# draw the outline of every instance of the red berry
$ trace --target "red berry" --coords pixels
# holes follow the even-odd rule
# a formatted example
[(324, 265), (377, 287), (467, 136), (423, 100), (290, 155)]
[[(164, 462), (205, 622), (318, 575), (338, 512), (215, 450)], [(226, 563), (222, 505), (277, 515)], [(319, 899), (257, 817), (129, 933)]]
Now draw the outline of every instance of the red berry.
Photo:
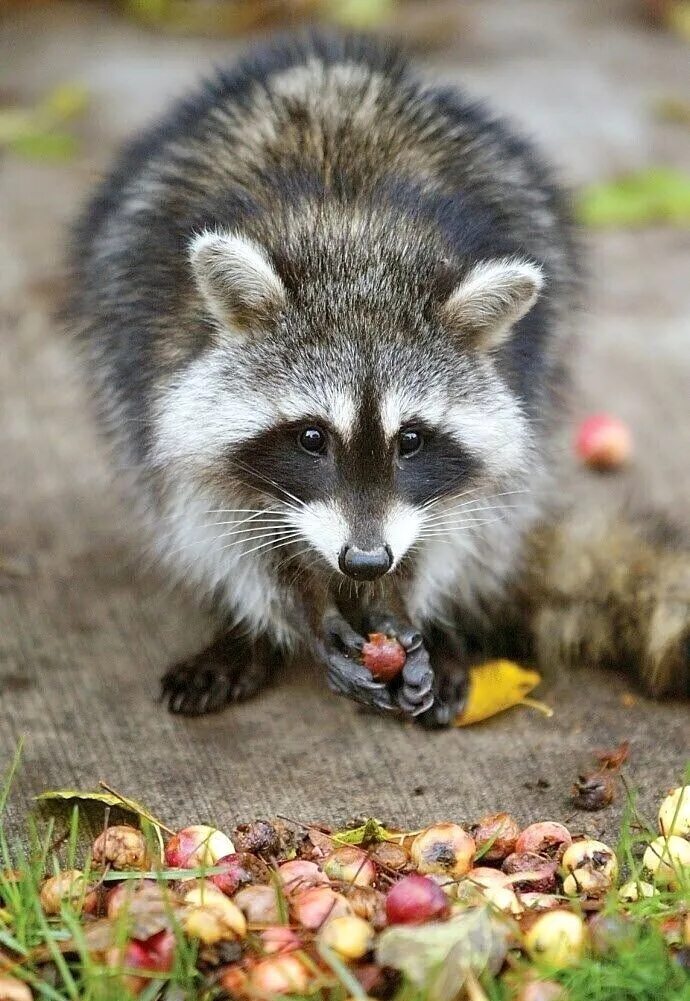
[(390, 681), (400, 673), (406, 661), (406, 652), (402, 645), (394, 638), (390, 638), (382, 633), (371, 633), (362, 648), (362, 663), (372, 674), (375, 678), (384, 682)]
[(530, 852), (544, 855), (560, 860), (566, 850), (572, 843), (572, 837), (566, 827), (558, 822), (544, 821), (529, 825), (518, 836), (514, 849), (518, 854)]
[(502, 864), (502, 871), (510, 878), (509, 882), (513, 889), (523, 892), (534, 892), (546, 894), (554, 892), (556, 888), (556, 875), (559, 863), (533, 852), (515, 852), (507, 857)]
[(173, 836), (166, 846), (165, 851), (165, 863), (171, 868), (194, 868), (198, 866), (214, 866), (219, 859), (235, 853), (233, 842), (222, 832), (206, 825), (194, 825), (183, 829)]
[(235, 853), (218, 859), (215, 867), (223, 867), (224, 871), (208, 877), (208, 881), (212, 883), (227, 896), (233, 896), (241, 887), (258, 883), (265, 883), (270, 878), (268, 868), (260, 859), (247, 853)]
[(164, 929), (140, 943), (145, 949), (148, 961), (148, 968), (157, 972), (169, 972), (174, 964), (175, 937), (172, 931)]
[(390, 924), (419, 924), (427, 921), (444, 917), (448, 914), (449, 906), (448, 898), (441, 887), (431, 879), (420, 875), (412, 874), (405, 877), (392, 887), (386, 898), (386, 915)]
[(595, 414), (582, 421), (577, 433), (575, 445), (578, 455), (589, 467), (600, 470), (611, 470), (623, 465), (632, 455), (632, 438), (629, 428), (619, 419), (606, 414)]
[(478, 852), (482, 860), (491, 861), (500, 861), (516, 850), (516, 841), (520, 833), (520, 829), (515, 819), (507, 813), (499, 813), (483, 817), (477, 824), (471, 826), (469, 832), (476, 842)]

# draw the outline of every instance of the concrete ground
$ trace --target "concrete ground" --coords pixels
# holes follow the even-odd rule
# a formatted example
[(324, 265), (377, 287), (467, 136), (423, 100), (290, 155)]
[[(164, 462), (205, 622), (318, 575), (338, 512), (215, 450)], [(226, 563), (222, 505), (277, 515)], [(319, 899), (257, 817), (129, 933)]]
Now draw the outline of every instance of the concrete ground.
[[(0, 101), (32, 102), (63, 81), (78, 81), (88, 89), (91, 107), (79, 127), (84, 154), (65, 164), (31, 162), (3, 152), (0, 162), (0, 770), (24, 734), (24, 764), (12, 803), (14, 819), (25, 811), (32, 795), (48, 787), (93, 787), (99, 778), (145, 803), (171, 825), (207, 820), (226, 825), (237, 819), (280, 813), (301, 820), (371, 814), (412, 827), (432, 817), (468, 819), (487, 811), (511, 809), (523, 820), (554, 816), (611, 837), (619, 819), (620, 802), (600, 815), (577, 815), (567, 803), (574, 772), (591, 748), (632, 741), (631, 777), (647, 814), (690, 757), (690, 705), (653, 704), (636, 695), (624, 675), (583, 671), (549, 681), (540, 695), (556, 708), (550, 720), (520, 708), (472, 729), (431, 734), (364, 715), (332, 695), (312, 668), (290, 672), (258, 700), (210, 718), (189, 721), (170, 716), (155, 702), (159, 674), (169, 663), (203, 644), (211, 624), (188, 600), (138, 563), (139, 546), (96, 434), (68, 342), (52, 318), (61, 289), (60, 269), (67, 225), (118, 144), (216, 61), (233, 56), (234, 42), (156, 36), (116, 18), (96, 1), (9, 13), (0, 27)], [(447, 45), (425, 57), (430, 70), (459, 80), (515, 116), (540, 141), (566, 181), (577, 184), (653, 163), (684, 167), (690, 163), (690, 129), (660, 121), (653, 113), (658, 98), (687, 95), (688, 48), (681, 41), (638, 22), (635, 3), (588, 0), (476, 0), (448, 8)], [(630, 491), (686, 522), (690, 487), (690, 291), (687, 230), (662, 228), (590, 234), (592, 287), (578, 367), (580, 412), (610, 407), (631, 423), (637, 442), (637, 459), (629, 473), (603, 480), (575, 471), (569, 486), (597, 505), (610, 506)]]

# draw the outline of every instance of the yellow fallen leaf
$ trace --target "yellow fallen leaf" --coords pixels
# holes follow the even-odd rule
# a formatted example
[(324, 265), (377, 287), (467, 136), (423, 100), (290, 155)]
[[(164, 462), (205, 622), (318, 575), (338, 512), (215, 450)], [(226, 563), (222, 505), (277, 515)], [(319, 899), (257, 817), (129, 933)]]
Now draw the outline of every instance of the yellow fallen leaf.
[(509, 660), (493, 660), (471, 668), (468, 695), (461, 713), (455, 718), (454, 726), (465, 726), (481, 721), (519, 704), (526, 704), (550, 714), (550, 710), (542, 704), (526, 697), (540, 682), (542, 677), (535, 671), (523, 668)]

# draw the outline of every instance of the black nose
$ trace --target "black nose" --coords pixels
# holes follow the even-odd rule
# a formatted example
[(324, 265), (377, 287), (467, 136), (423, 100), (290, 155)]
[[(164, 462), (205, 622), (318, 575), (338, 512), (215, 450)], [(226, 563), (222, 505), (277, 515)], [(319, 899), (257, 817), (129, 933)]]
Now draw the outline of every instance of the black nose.
[(347, 546), (342, 549), (339, 558), (339, 564), (341, 571), (356, 580), (374, 580), (385, 574), (391, 567), (393, 560), (391, 551), (388, 546), (381, 546), (372, 550), (363, 550), (356, 546)]

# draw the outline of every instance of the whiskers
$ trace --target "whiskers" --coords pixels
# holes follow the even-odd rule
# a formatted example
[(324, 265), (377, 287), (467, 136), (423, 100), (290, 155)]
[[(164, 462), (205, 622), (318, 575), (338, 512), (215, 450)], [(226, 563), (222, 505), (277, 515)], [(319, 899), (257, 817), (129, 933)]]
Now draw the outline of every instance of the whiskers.
[(503, 499), (529, 492), (525, 490), (514, 490), (483, 496), (478, 495), (478, 487), (463, 492), (451, 498), (440, 496), (430, 499), (422, 508), (422, 525), (417, 538), (417, 542), (451, 536), (466, 530), (469, 535), (478, 528), (506, 520), (509, 511), (526, 510), (526, 505), (507, 501)]
[[(171, 542), (180, 538), (180, 524), (185, 537), (184, 543), (173, 548), (164, 547), (164, 555), (169, 558), (185, 553), (191, 558), (197, 553), (212, 549), (216, 557), (232, 551), (233, 563), (257, 553), (269, 556), (275, 551), (308, 542), (298, 526), (297, 517), (305, 506), (302, 500), (248, 464), (232, 458), (230, 463), (252, 478), (254, 491), (267, 501), (267, 506), (246, 507), (222, 507), (203, 509), (195, 506), (194, 499), (160, 519), (159, 525), (169, 525), (168, 537)], [(308, 545), (298, 553), (290, 552), (281, 562), (287, 562), (307, 553), (312, 547)], [(266, 485), (261, 488), (257, 481)]]

